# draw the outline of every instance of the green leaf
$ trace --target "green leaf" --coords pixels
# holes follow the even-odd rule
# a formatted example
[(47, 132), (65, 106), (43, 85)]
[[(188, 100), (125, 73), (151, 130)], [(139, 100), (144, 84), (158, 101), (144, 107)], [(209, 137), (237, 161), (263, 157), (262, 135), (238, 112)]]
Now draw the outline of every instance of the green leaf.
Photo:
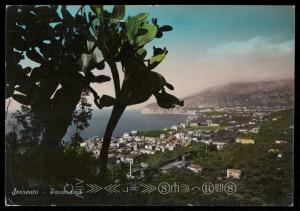
[(40, 41), (49, 39), (49, 40), (53, 38), (54, 34), (54, 30), (53, 29), (50, 25), (43, 21), (41, 21), (36, 23), (30, 27), (30, 35), (35, 35), (34, 38), (40, 40)]
[(104, 75), (98, 75), (100, 76), (96, 76), (89, 82), (91, 82), (94, 83), (92, 82), (101, 83), (106, 82), (111, 80), (112, 79), (108, 76)]
[(161, 38), (163, 35), (164, 34), (160, 31), (159, 30), (156, 36), (156, 38)]
[(111, 106), (115, 103), (115, 98), (112, 97), (107, 95), (103, 95), (100, 100), (100, 104), (101, 104), (106, 107)]
[(136, 35), (138, 31), (139, 25), (138, 19), (135, 17), (130, 18), (126, 23), (127, 33), (128, 40), (131, 41)]
[(174, 96), (164, 92), (162, 93), (156, 93), (155, 95), (157, 102), (157, 103), (160, 107), (168, 109), (170, 108), (174, 108), (176, 104), (177, 105), (182, 106), (184, 105), (184, 101), (179, 100), (179, 99)]
[(14, 44), (14, 46), (17, 50), (22, 51), (26, 51), (29, 47), (28, 42), (27, 44), (26, 40), (21, 37), (16, 37)]
[(100, 62), (95, 65), (95, 67), (99, 70), (101, 70), (105, 68), (105, 61), (104, 60)]
[(167, 53), (167, 51), (165, 51), (160, 54), (156, 55), (152, 57), (151, 56), (150, 62), (148, 67), (149, 69), (150, 70), (154, 68), (160, 63), (161, 63), (162, 60), (166, 57)]
[(112, 13), (112, 17), (116, 19), (119, 19), (120, 20), (124, 18), (125, 14), (125, 5), (118, 5), (114, 6)]
[(137, 53), (140, 57), (145, 58), (147, 54), (147, 51), (143, 48), (141, 48), (137, 50)]
[(27, 83), (25, 82), (19, 84), (20, 86), (14, 89), (17, 91), (28, 96), (32, 93), (33, 89), (35, 88), (33, 84), (28, 81), (30, 80), (27, 80)]
[(40, 67), (36, 67), (32, 69), (30, 76), (31, 79), (35, 82), (39, 80), (41, 76), (41, 68)]
[(65, 4), (64, 6), (63, 4), (61, 11), (63, 18), (63, 19), (67, 24), (71, 25), (73, 22), (74, 18), (66, 8)]
[(149, 15), (149, 13), (141, 13), (135, 16), (133, 16), (139, 20), (137, 21), (141, 21), (140, 22), (146, 19)]
[(30, 99), (24, 95), (17, 94), (13, 94), (12, 96), (14, 100), (15, 100), (20, 103), (24, 105), (30, 105)]
[(156, 36), (158, 29), (157, 31), (157, 26), (156, 26), (153, 24), (148, 24), (144, 26), (143, 25), (143, 29), (146, 29), (148, 32), (144, 35), (138, 36), (135, 40), (135, 44), (138, 46), (142, 46), (148, 43), (153, 40)]
[(25, 74), (29, 74), (31, 72), (31, 68), (29, 67), (24, 68), (23, 70)]
[(168, 25), (165, 25), (161, 27), (158, 29), (162, 32), (170, 31), (174, 29), (172, 27)]
[(103, 5), (92, 5), (90, 6), (92, 10), (98, 17), (102, 15), (103, 13)]
[(12, 57), (14, 58), (15, 62), (17, 62), (17, 63), (22, 59), (24, 59), (24, 57), (21, 53), (14, 51), (10, 52), (12, 53)]
[(102, 109), (104, 107), (109, 107), (114, 105), (116, 100), (114, 100), (116, 99), (112, 97), (107, 95), (103, 95), (100, 99), (101, 100), (95, 99), (94, 101), (98, 108)]
[(43, 57), (34, 49), (30, 50), (29, 49), (26, 53), (26, 56), (33, 61), (39, 63), (43, 63), (45, 61)]
[(58, 7), (58, 5), (50, 5), (50, 9), (54, 12), (56, 12)]
[(17, 19), (17, 23), (19, 24), (32, 25), (37, 21), (38, 21), (38, 19), (37, 15), (33, 14), (30, 10), (21, 10), (20, 18)]
[(54, 28), (55, 36), (59, 36), (63, 35), (63, 34), (66, 29), (66, 28), (65, 24), (61, 24), (63, 23), (59, 24), (58, 24), (54, 26)]
[(51, 11), (50, 7), (46, 6), (36, 6), (33, 11), (34, 11), (35, 14), (40, 17), (40, 16), (44, 17), (45, 16), (49, 16), (51, 15)]

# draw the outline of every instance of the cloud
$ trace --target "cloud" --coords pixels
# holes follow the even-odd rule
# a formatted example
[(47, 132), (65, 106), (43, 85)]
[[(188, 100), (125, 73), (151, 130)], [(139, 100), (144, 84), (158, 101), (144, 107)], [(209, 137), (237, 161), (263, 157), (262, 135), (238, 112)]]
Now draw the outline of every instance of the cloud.
[[(238, 41), (222, 44), (212, 48), (205, 52), (200, 52), (196, 53), (186, 52), (180, 49), (173, 49), (168, 56), (155, 70), (164, 76), (168, 82), (174, 85), (175, 91), (168, 91), (178, 97), (184, 97), (209, 87), (221, 85), (231, 82), (260, 81), (261, 80), (273, 80), (285, 78), (294, 78), (294, 43), (294, 39), (281, 42), (273, 42), (280, 36), (268, 37), (257, 36), (245, 41)], [(114, 92), (113, 81), (100, 84), (93, 83), (92, 86), (100, 96), (104, 94), (114, 96)], [(152, 96), (147, 102), (129, 107), (132, 108), (143, 108), (145, 105), (156, 101)], [(95, 75), (102, 74), (112, 76), (107, 65), (105, 69), (100, 71), (94, 71)], [(16, 108), (20, 105), (14, 101), (12, 108)], [(89, 99), (95, 109), (97, 109), (93, 102), (92, 95)], [(122, 82), (124, 76), (120, 70), (120, 77)], [(119, 63), (118, 67), (121, 71), (121, 67)]]
[(295, 47), (295, 43), (294, 39), (289, 40), (287, 41), (276, 43), (272, 42), (279, 36), (273, 37), (269, 37), (257, 36), (245, 41), (238, 41), (227, 43), (211, 48), (207, 51), (206, 55), (211, 56), (221, 56), (238, 55), (253, 54), (274, 55), (287, 54), (293, 52)]

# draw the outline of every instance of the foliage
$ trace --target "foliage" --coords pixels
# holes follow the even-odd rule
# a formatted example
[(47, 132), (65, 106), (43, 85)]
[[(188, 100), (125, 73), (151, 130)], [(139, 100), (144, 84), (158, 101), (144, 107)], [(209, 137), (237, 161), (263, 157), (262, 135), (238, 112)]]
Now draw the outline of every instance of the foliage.
[(152, 137), (157, 138), (158, 136), (159, 138), (161, 134), (165, 134), (164, 135), (168, 134), (169, 131), (159, 130), (152, 130), (148, 131), (139, 131), (137, 134), (137, 136)]
[(22, 105), (20, 110), (18, 110), (11, 114), (11, 117), (15, 119), (18, 130), (16, 134), (16, 138), (21, 151), (35, 151), (40, 141), (40, 137), (42, 133), (42, 129), (40, 125), (40, 122), (36, 119), (32, 110), (30, 107)]
[[(85, 88), (93, 91), (89, 84), (94, 82), (101, 83), (109, 80), (110, 78), (106, 76), (94, 76), (89, 70), (100, 66), (104, 68), (102, 63), (93, 62), (85, 66), (86, 70), (84, 75), (80, 74), (83, 55), (93, 53), (94, 49), (90, 49), (88, 44), (96, 40), (90, 31), (91, 23), (91, 19), (88, 20), (85, 12), (78, 12), (74, 17), (70, 14), (65, 5), (63, 5), (60, 10), (62, 17), (61, 19), (58, 13), (58, 6), (11, 6), (7, 7), (6, 30), (6, 50), (5, 54), (6, 66), (6, 98), (11, 97), (15, 100), (24, 105), (30, 105), (33, 113), (45, 131), (43, 141), (48, 147), (57, 147), (66, 130), (72, 119), (72, 115), (80, 98), (82, 92)], [(20, 62), (25, 58), (38, 64), (36, 68), (26, 67), (21, 67)]]
[[(110, 67), (113, 78), (115, 93), (115, 98), (108, 96), (105, 98), (105, 102), (101, 103), (101, 98), (97, 105), (100, 108), (107, 106), (113, 106), (113, 110), (104, 135), (100, 156), (101, 171), (105, 174), (106, 170), (107, 157), (112, 134), (122, 114), (128, 106), (145, 102), (154, 94), (159, 106), (163, 108), (172, 108), (178, 105), (183, 106), (184, 103), (174, 96), (169, 94), (165, 91), (165, 87), (171, 90), (175, 88), (161, 75), (151, 70), (161, 63), (166, 56), (168, 52), (165, 47), (164, 49), (153, 47), (153, 55), (147, 58), (147, 51), (144, 47), (154, 39), (162, 37), (163, 33), (173, 29), (169, 26), (159, 26), (156, 19), (148, 20), (149, 13), (143, 13), (130, 17), (125, 18), (125, 5), (120, 5), (114, 6), (112, 13), (106, 10), (103, 5), (92, 5), (91, 8), (97, 21), (92, 21), (92, 28), (97, 40), (96, 43), (104, 58)], [(124, 72), (124, 80), (120, 84), (119, 72), (116, 63), (121, 62), (122, 71)]]
[[(113, 110), (105, 132), (100, 156), (101, 172), (106, 172), (107, 156), (112, 134), (122, 114), (127, 106), (145, 102), (154, 94), (159, 106), (163, 108), (172, 108), (178, 105), (183, 106), (183, 102), (165, 91), (165, 87), (174, 91), (173, 86), (160, 74), (153, 71), (165, 58), (168, 52), (165, 48), (159, 48), (153, 47), (153, 54), (146, 58), (147, 52), (144, 47), (156, 38), (161, 38), (165, 32), (171, 31), (172, 27), (167, 25), (159, 26), (156, 18), (148, 20), (149, 13), (143, 13), (130, 17), (125, 17), (125, 5), (115, 5), (110, 13), (103, 5), (90, 5), (92, 12), (88, 14), (83, 4), (74, 16), (70, 14), (66, 5), (59, 6), (31, 6), (7, 6), (6, 31), (6, 50), (5, 54), (6, 68), (6, 98), (10, 97), (22, 104), (30, 106), (36, 120), (42, 129), (41, 149), (47, 153), (54, 149), (58, 150), (61, 141), (73, 119), (77, 129), (76, 133), (88, 126), (87, 120), (90, 116), (89, 110), (81, 109), (90, 105), (84, 100), (80, 103), (81, 111), (75, 110), (84, 91), (93, 94), (95, 105), (100, 108), (113, 106)], [(109, 81), (110, 77), (93, 73), (92, 70), (104, 70), (106, 63), (110, 68), (112, 75), (115, 91), (115, 97), (105, 95), (99, 96), (97, 92), (91, 87), (91, 83), (101, 83)], [(25, 58), (39, 64), (34, 68), (21, 66), (21, 61)], [(119, 61), (125, 76), (121, 86), (117, 65)]]
[[(200, 176), (186, 171), (174, 172), (151, 179), (150, 183), (153, 185), (168, 181), (169, 184), (182, 183), (192, 186), (201, 186), (205, 182), (209, 181), (213, 183), (225, 183), (232, 180), (237, 186), (237, 191), (234, 195), (230, 196), (223, 193), (214, 193), (208, 196), (199, 194), (185, 194), (175, 193), (163, 195), (150, 194), (148, 200), (157, 205), (170, 204), (184, 205), (188, 204), (199, 205), (255, 205), (273, 205), (286, 206), (292, 203), (291, 195), (293, 191), (293, 141), (293, 129), (288, 127), (293, 125), (293, 110), (286, 110), (273, 113), (264, 120), (258, 133), (255, 138), (255, 144), (249, 145), (234, 144), (222, 151), (218, 151), (208, 148), (207, 153), (201, 144), (191, 145), (193, 149), (197, 148), (193, 156), (192, 163), (202, 165), (204, 168)], [(241, 179), (237, 180), (227, 179), (225, 170), (229, 168), (236, 168), (242, 171)], [(284, 155), (280, 159), (268, 152), (270, 148), (278, 149)], [(176, 149), (165, 156), (165, 160), (179, 154)], [(148, 162), (162, 163), (161, 155), (158, 154), (156, 161), (152, 161), (150, 156)], [(286, 144), (276, 144), (274, 140), (280, 140), (289, 142)], [(275, 117), (281, 117), (276, 121), (271, 121)], [(222, 180), (216, 180), (220, 176)]]
[[(119, 5), (114, 7), (112, 13), (108, 12), (102, 5), (92, 5), (91, 8), (99, 20), (94, 22), (93, 28), (98, 28), (99, 30), (95, 32), (99, 41), (98, 47), (101, 51), (111, 67), (114, 66), (114, 62), (121, 62), (122, 69), (125, 73), (122, 89), (119, 90), (120, 85), (118, 83), (118, 74), (116, 73), (114, 78), (116, 93), (121, 93), (116, 96), (119, 103), (126, 106), (144, 102), (153, 94), (158, 99), (158, 104), (165, 108), (173, 107), (177, 104), (183, 105), (181, 101), (165, 92), (163, 87), (166, 86), (170, 89), (174, 89), (160, 74), (150, 71), (154, 68), (164, 59), (167, 53), (166, 48), (162, 49), (153, 47), (153, 56), (148, 59), (145, 59), (147, 52), (143, 47), (157, 37), (158, 33), (162, 33), (173, 29), (169, 26), (164, 26), (160, 27), (157, 23), (157, 19), (152, 19), (152, 23), (147, 20), (149, 13), (142, 13), (132, 17), (127, 17), (127, 20), (122, 20), (125, 16), (125, 6)], [(118, 71), (112, 70), (113, 73)], [(144, 63), (148, 61), (148, 65)]]
[(127, 181), (127, 176), (126, 176), (128, 172), (129, 166), (129, 165), (124, 163), (120, 163), (120, 164), (115, 166), (111, 169), (111, 173), (112, 177), (111, 178), (113, 182), (118, 181), (118, 183), (123, 184), (125, 184)]
[(80, 132), (89, 126), (88, 120), (90, 120), (92, 116), (92, 113), (91, 104), (87, 102), (87, 99), (85, 94), (83, 92), (83, 94), (78, 105), (73, 114), (73, 123), (75, 126), (75, 134), (80, 134)]
[(80, 147), (80, 137), (74, 138), (69, 147), (65, 148), (65, 150), (50, 150), (41, 152), (36, 150), (23, 153), (16, 153), (20, 150), (20, 145), (16, 144), (17, 140), (15, 134), (9, 134), (6, 136), (7, 144), (7, 152), (6, 156), (7, 162), (6, 171), (8, 180), (7, 181), (7, 186), (12, 187), (21, 186), (29, 188), (34, 188), (32, 181), (34, 181), (38, 185), (39, 189), (46, 189), (55, 186), (60, 186), (68, 181), (73, 181), (74, 177), (83, 178), (91, 180), (95, 179), (96, 160), (90, 154)]
[(188, 146), (184, 147), (176, 147), (173, 151), (165, 150), (165, 152), (157, 152), (153, 155), (148, 155), (144, 158), (142, 162), (147, 162), (150, 166), (155, 167), (159, 167), (166, 164), (172, 160), (177, 158), (181, 159), (180, 155), (181, 156), (184, 155), (189, 154), (193, 157), (199, 157), (199, 154), (206, 156), (208, 152), (209, 153), (216, 151), (216, 148), (213, 146), (208, 146), (202, 143), (193, 143)]

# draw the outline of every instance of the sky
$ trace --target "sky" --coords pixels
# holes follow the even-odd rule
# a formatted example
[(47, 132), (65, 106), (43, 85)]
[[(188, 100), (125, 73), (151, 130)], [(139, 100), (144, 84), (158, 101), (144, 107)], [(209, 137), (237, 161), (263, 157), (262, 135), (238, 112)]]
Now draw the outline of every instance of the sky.
[[(164, 76), (168, 82), (174, 85), (175, 90), (170, 93), (182, 98), (207, 88), (233, 82), (272, 80), (290, 78), (294, 78), (295, 25), (295, 8), (291, 6), (240, 6), (194, 5), (184, 6), (172, 5), (144, 6), (132, 5), (126, 7), (126, 15), (132, 16), (144, 12), (150, 13), (150, 18), (158, 18), (158, 25), (171, 25), (173, 30), (164, 34), (162, 38), (154, 40), (145, 47), (149, 50), (148, 56), (152, 54), (152, 46), (168, 48), (168, 54), (164, 61), (153, 70)], [(101, 94), (106, 94), (114, 96), (112, 81), (101, 84), (91, 84)], [(141, 109), (149, 103), (155, 102), (156, 98), (152, 97), (145, 103), (129, 107), (133, 109)], [(111, 75), (107, 67), (105, 70), (95, 71), (95, 74)], [(69, 11), (73, 14), (77, 12), (78, 6), (68, 6)], [(21, 65), (28, 66), (34, 65), (30, 62), (24, 61)], [(14, 103), (11, 108), (16, 108), (18, 104)], [(124, 79), (121, 70), (120, 79)], [(106, 7), (111, 11), (111, 6)]]

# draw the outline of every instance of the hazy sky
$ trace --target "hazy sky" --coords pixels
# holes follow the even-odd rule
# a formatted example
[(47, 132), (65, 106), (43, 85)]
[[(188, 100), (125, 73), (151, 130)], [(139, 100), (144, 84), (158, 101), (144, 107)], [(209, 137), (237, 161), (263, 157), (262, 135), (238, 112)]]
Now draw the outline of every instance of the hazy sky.
[[(163, 25), (167, 24), (173, 26), (173, 31), (165, 33), (161, 39), (156, 39), (146, 47), (150, 50), (149, 55), (151, 55), (153, 44), (157, 47), (167, 47), (169, 52), (166, 58), (155, 70), (166, 77), (167, 81), (175, 86), (175, 91), (169, 92), (179, 97), (183, 97), (206, 88), (235, 81), (251, 81), (290, 78), (294, 78), (294, 61), (295, 19), (295, 8), (291, 6), (200, 6), (193, 5), (188, 6), (126, 6), (126, 14), (131, 16), (142, 12), (149, 12), (151, 17), (158, 18), (158, 24)], [(91, 85), (101, 93), (114, 95), (112, 83), (108, 82), (100, 85)], [(148, 103), (156, 101), (154, 97), (145, 103), (130, 108), (141, 108)], [(105, 74), (110, 75), (108, 69), (100, 71), (95, 71), (96, 74)], [(77, 6), (68, 7), (74, 15), (78, 7)], [(22, 65), (32, 65), (25, 61)]]

